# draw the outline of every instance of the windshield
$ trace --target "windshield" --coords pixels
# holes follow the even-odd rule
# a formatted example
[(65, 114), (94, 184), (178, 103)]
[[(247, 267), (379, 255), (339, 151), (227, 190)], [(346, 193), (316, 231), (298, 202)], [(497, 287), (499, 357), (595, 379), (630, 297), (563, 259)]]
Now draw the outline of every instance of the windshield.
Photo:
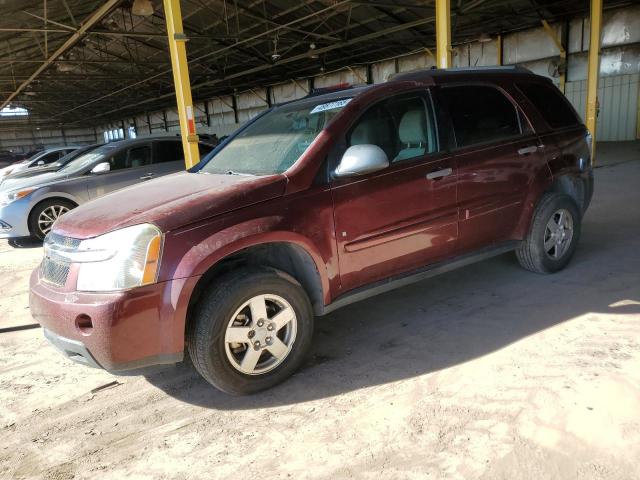
[(250, 125), (206, 163), (199, 172), (205, 173), (229, 173), (259, 175), (269, 175), (283, 172), (293, 165), (330, 121), (352, 99), (346, 98), (327, 102), (309, 101), (282, 106), (267, 113)]
[(69, 153), (61, 158), (55, 162), (50, 165), (53, 167), (60, 167), (66, 165), (74, 159), (79, 157), (97, 148), (93, 146), (89, 146)]
[(65, 165), (59, 172), (70, 173), (74, 173), (82, 170), (86, 168), (91, 164), (107, 156), (115, 147), (112, 145), (106, 145), (79, 156)]

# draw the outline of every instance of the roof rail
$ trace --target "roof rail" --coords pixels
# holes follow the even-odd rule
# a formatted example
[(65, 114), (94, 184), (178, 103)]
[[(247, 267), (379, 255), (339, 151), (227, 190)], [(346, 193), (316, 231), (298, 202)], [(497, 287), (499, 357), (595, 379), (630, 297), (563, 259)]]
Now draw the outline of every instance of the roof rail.
[(388, 81), (395, 80), (414, 80), (423, 77), (432, 77), (432, 76), (462, 73), (503, 73), (507, 72), (529, 74), (533, 74), (533, 72), (527, 68), (517, 65), (508, 65), (506, 66), (484, 66), (462, 67), (458, 67), (443, 69), (433, 67), (428, 69), (423, 69), (406, 72), (397, 73), (391, 76)]
[(364, 86), (367, 84), (351, 84), (346, 82), (326, 87), (313, 88), (305, 98), (310, 97), (316, 96), (324, 94), (329, 93), (352, 89)]

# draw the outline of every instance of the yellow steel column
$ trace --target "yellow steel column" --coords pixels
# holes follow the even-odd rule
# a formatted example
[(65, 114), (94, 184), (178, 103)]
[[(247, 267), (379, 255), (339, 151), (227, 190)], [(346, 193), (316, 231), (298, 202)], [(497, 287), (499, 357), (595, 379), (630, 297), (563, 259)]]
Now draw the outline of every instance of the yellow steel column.
[(501, 34), (500, 33), (497, 37), (496, 41), (497, 57), (497, 65), (502, 66), (503, 64), (503, 38)]
[(566, 76), (566, 70), (567, 54), (563, 44), (560, 38), (556, 34), (556, 33), (546, 20), (542, 19), (542, 24), (545, 30), (550, 37), (556, 45), (559, 51), (561, 66), (562, 71), (560, 72), (559, 83), (559, 89), (565, 94)]
[(196, 133), (194, 112), (185, 46), (186, 38), (183, 30), (180, 0), (164, 0), (164, 10), (166, 19), (168, 39), (179, 117), (183, 148), (184, 150), (186, 167), (190, 168), (199, 162), (198, 137)]
[(598, 108), (598, 101), (597, 97), (600, 57), (601, 22), (602, 18), (602, 0), (591, 0), (590, 25), (590, 39), (588, 57), (587, 96), (586, 117), (586, 125), (592, 136), (592, 164), (595, 164), (596, 138), (596, 132)]
[(452, 66), (451, 55), (451, 27), (450, 4), (450, 0), (436, 0), (436, 33), (437, 55), (437, 68), (449, 68)]

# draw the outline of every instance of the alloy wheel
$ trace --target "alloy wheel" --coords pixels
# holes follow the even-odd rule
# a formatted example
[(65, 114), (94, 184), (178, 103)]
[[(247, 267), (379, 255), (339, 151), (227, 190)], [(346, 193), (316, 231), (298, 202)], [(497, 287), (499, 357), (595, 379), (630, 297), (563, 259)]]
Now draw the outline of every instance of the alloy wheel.
[(551, 217), (546, 225), (544, 239), (544, 249), (546, 254), (551, 258), (556, 260), (562, 257), (567, 251), (572, 242), (574, 228), (572, 215), (567, 209), (558, 209)]
[(235, 369), (247, 375), (256, 375), (263, 374), (276, 368), (282, 363), (291, 351), (296, 338), (297, 326), (297, 320), (295, 312), (291, 305), (281, 296), (266, 294), (253, 297), (241, 305), (234, 313), (228, 322), (225, 334), (225, 350), (227, 358)]
[(46, 235), (51, 229), (56, 219), (65, 213), (69, 211), (68, 207), (61, 205), (53, 205), (46, 208), (42, 211), (38, 217), (38, 226), (43, 235)]

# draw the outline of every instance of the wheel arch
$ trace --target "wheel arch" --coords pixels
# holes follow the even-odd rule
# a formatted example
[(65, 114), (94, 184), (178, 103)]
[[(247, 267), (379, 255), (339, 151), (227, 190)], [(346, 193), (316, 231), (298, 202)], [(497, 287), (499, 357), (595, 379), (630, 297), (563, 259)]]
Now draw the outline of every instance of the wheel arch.
[(318, 265), (318, 259), (301, 244), (290, 240), (269, 240), (242, 246), (231, 250), (209, 265), (198, 280), (190, 296), (185, 324), (185, 328), (189, 321), (191, 310), (197, 303), (205, 289), (209, 285), (222, 275), (234, 269), (246, 266), (260, 266), (273, 268), (292, 278), (300, 284), (309, 297), (314, 313), (319, 314), (323, 311), (328, 287), (326, 276), (322, 275)]
[(589, 188), (585, 180), (580, 176), (567, 172), (562, 174), (554, 176), (553, 181), (545, 193), (550, 193), (552, 192), (565, 194), (571, 197), (576, 203), (581, 214), (585, 212), (589, 203)]

